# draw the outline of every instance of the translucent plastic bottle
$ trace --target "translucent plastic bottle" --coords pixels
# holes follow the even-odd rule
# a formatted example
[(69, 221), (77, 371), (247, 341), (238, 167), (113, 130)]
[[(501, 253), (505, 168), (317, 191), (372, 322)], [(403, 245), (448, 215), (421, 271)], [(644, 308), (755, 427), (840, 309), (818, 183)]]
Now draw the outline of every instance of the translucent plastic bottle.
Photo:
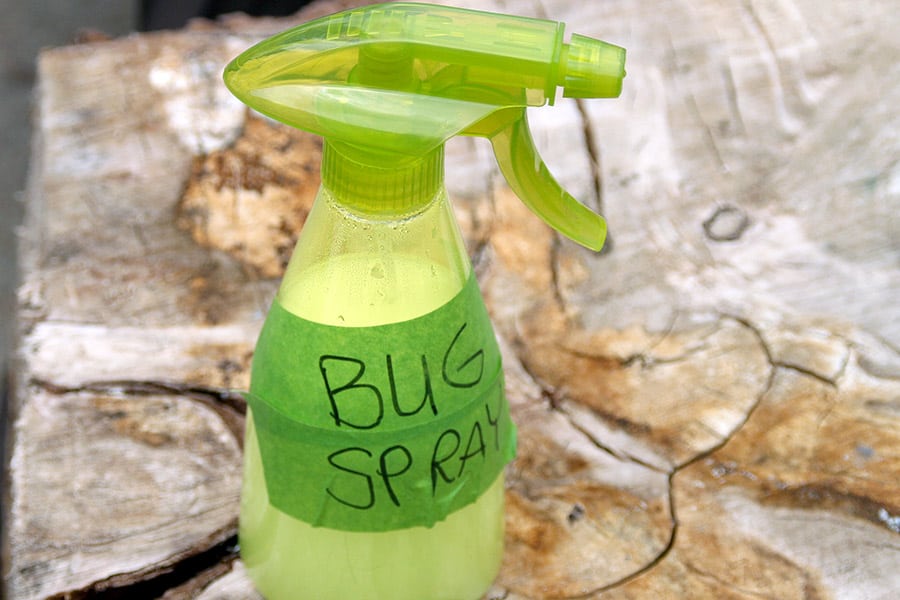
[[(503, 478), (502, 473), (479, 499), (431, 527), (417, 527), (384, 532), (352, 532), (312, 526), (281, 512), (269, 504), (252, 416), (248, 415), (245, 445), (245, 466), (240, 521), (240, 551), (253, 581), (268, 600), (307, 598), (321, 600), (424, 600), (474, 600), (482, 596), (499, 570), (503, 546)], [(409, 207), (400, 214), (351, 209), (338, 203), (326, 187), (321, 190), (303, 230), (277, 297), (288, 311), (307, 320), (342, 327), (364, 327), (409, 320), (439, 308), (460, 293), (471, 274), (470, 264), (442, 184), (421, 206)]]
[(571, 98), (617, 97), (624, 77), (624, 49), (575, 34), (566, 42), (562, 23), (439, 6), (397, 2), (365, 7), (317, 19), (264, 40), (230, 62), (223, 77), (230, 90), (247, 105), (275, 119), (323, 137), (322, 185), (256, 347), (251, 377), (240, 526), (241, 553), (252, 578), (267, 600), (477, 600), (486, 590), (500, 567), (503, 545), (503, 468), (515, 455), (515, 431), (504, 394), (499, 350), (446, 195), (443, 176), (443, 143), (458, 134), (490, 138), (501, 172), (520, 199), (555, 229), (591, 249), (599, 250), (606, 236), (606, 222), (561, 189), (538, 156), (528, 127), (526, 108), (554, 102), (558, 87)]

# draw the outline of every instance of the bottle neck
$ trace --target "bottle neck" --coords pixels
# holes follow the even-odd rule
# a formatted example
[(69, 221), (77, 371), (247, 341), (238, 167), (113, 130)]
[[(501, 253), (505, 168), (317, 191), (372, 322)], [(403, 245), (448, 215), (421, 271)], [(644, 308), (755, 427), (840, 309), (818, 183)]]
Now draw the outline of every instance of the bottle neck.
[(359, 150), (347, 145), (326, 140), (323, 149), (321, 173), (323, 186), (328, 189), (338, 203), (356, 212), (380, 217), (405, 215), (419, 211), (429, 204), (443, 184), (443, 145), (421, 157), (410, 157), (398, 155), (379, 155)]
[(440, 307), (462, 290), (472, 271), (465, 245), (443, 186), (439, 186), (434, 196), (424, 201), (423, 208), (395, 215), (379, 214), (348, 208), (346, 202), (339, 202), (323, 184), (303, 227), (283, 279), (277, 298), (288, 311), (308, 320), (341, 326), (372, 326), (412, 319)]

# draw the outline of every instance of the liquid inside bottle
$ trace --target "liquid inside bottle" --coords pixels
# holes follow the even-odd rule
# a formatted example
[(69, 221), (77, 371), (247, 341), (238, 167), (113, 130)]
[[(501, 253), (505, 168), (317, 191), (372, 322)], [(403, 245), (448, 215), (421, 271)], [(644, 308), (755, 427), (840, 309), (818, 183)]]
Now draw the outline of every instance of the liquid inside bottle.
[[(346, 531), (313, 526), (278, 510), (270, 504), (252, 415), (248, 412), (245, 442), (245, 458), (239, 534), (242, 558), (258, 590), (269, 600), (476, 600), (482, 597), (499, 570), (503, 549), (503, 473), (478, 499), (431, 526), (380, 532)], [(442, 184), (435, 198), (409, 215), (378, 215), (358, 214), (337, 203), (326, 187), (322, 188), (302, 233), (277, 298), (287, 311), (306, 320), (339, 327), (366, 327), (406, 321), (438, 309), (461, 292), (472, 270)]]

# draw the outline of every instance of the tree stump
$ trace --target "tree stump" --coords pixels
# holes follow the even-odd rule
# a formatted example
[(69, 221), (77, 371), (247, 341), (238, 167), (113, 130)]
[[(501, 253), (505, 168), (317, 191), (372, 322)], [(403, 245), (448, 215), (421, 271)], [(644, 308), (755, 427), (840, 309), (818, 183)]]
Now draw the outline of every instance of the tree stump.
[[(716, 1), (661, 3), (500, 0), (459, 4), (566, 21), (569, 29), (628, 47), (628, 74), (620, 100), (560, 102), (552, 109), (531, 112), (534, 134), (550, 167), (566, 188), (608, 217), (613, 242), (597, 255), (556, 236), (525, 209), (500, 179), (487, 145), (465, 138), (449, 144), (447, 181), (504, 354), (509, 398), (520, 430), (520, 452), (508, 473), (506, 561), (489, 599), (638, 598), (900, 598), (900, 201), (900, 47), (900, 14), (891, 3)], [(70, 598), (246, 599), (256, 597), (235, 551), (244, 402), (252, 346), (316, 188), (320, 141), (248, 113), (221, 85), (221, 70), (230, 58), (266, 35), (345, 4), (316, 4), (293, 20), (230, 18), (219, 23), (50, 50), (40, 56), (37, 121), (23, 247), (18, 313), (21, 334), (11, 419), (10, 498), (5, 517), (6, 593), (11, 600)]]

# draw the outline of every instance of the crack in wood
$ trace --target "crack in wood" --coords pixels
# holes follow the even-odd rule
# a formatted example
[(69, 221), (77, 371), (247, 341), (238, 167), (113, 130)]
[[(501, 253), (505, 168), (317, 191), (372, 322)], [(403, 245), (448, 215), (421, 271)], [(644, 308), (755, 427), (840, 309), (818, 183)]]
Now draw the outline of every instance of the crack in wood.
[(770, 71), (770, 75), (773, 80), (773, 90), (777, 95), (777, 101), (781, 108), (783, 108), (786, 115), (790, 117), (789, 111), (785, 101), (785, 95), (783, 81), (785, 79), (790, 80), (790, 77), (785, 77), (782, 63), (779, 59), (779, 49), (776, 43), (763, 20), (760, 16), (751, 0), (743, 0), (739, 4), (749, 17), (755, 31), (763, 41), (767, 50), (774, 70)]
[(563, 297), (560, 284), (558, 264), (561, 242), (559, 235), (554, 235), (551, 239), (549, 257), (551, 280), (551, 285), (552, 295), (554, 300), (563, 312), (565, 309), (566, 303)]
[(546, 400), (550, 409), (562, 415), (573, 428), (588, 439), (590, 443), (598, 449), (617, 459), (639, 465), (654, 472), (667, 474), (666, 497), (670, 518), (670, 530), (669, 537), (664, 547), (655, 557), (640, 568), (615, 581), (577, 596), (568, 596), (572, 600), (584, 598), (593, 598), (597, 594), (622, 585), (636, 578), (653, 569), (664, 560), (674, 546), (677, 534), (678, 524), (675, 512), (673, 478), (677, 470), (667, 472), (636, 457), (630, 455), (617, 452), (603, 443), (583, 427), (579, 425), (561, 404), (558, 392), (543, 384), (535, 374), (529, 371), (527, 365), (520, 361), (521, 368), (539, 389), (542, 397)]
[(746, 128), (740, 108), (738, 100), (738, 94), (733, 72), (730, 65), (727, 62), (722, 65), (721, 70), (722, 78), (729, 107), (734, 119), (739, 124), (739, 129), (735, 133), (742, 136), (746, 135)]
[[(579, 425), (576, 420), (564, 406), (560, 392), (549, 386), (530, 370), (525, 361), (519, 360), (522, 369), (540, 391), (541, 397), (545, 399), (550, 409), (562, 415), (573, 428), (582, 435), (595, 447), (605, 453), (618, 459), (636, 464), (656, 472), (667, 474), (667, 498), (671, 523), (670, 536), (664, 548), (655, 557), (640, 568), (617, 580), (587, 593), (579, 598), (590, 598), (599, 593), (616, 588), (651, 571), (667, 557), (676, 543), (680, 522), (678, 516), (677, 498), (674, 492), (674, 478), (683, 469), (710, 456), (724, 447), (741, 431), (774, 385), (777, 371), (781, 365), (775, 359), (760, 328), (745, 318), (721, 312), (715, 330), (721, 329), (723, 322), (729, 320), (749, 331), (756, 340), (768, 366), (768, 373), (752, 404), (746, 410), (742, 420), (716, 444), (667, 471), (631, 455), (616, 450), (605, 444), (584, 427)], [(623, 368), (628, 368), (636, 364), (644, 368), (683, 361), (709, 347), (704, 343), (678, 356), (655, 359), (646, 352), (637, 352), (624, 357), (604, 357)], [(521, 355), (525, 349), (514, 343), (517, 355)], [(560, 306), (564, 309), (563, 298), (555, 297)], [(551, 268), (555, 271), (556, 265), (554, 261)], [(711, 434), (720, 435), (714, 430)], [(591, 355), (587, 358), (599, 358)]]
[(581, 118), (585, 149), (588, 155), (593, 187), (595, 204), (594, 208), (597, 212), (602, 214), (603, 210), (603, 184), (602, 171), (601, 152), (592, 128), (589, 114), (584, 101), (580, 99), (576, 99), (575, 104)]
[[(231, 570), (234, 561), (238, 558), (237, 535), (237, 518), (189, 547), (159, 562), (135, 571), (118, 573), (80, 588), (64, 591), (48, 596), (45, 600), (140, 600), (156, 598), (188, 598)], [(111, 380), (90, 382), (77, 386), (64, 386), (38, 379), (32, 379), (30, 383), (49, 393), (58, 395), (84, 393), (126, 395), (130, 396), (171, 395), (202, 403), (215, 411), (240, 444), (243, 437), (243, 422), (246, 405), (241, 395), (237, 392), (200, 386), (168, 382), (125, 380)]]
[(654, 560), (641, 569), (618, 581), (591, 592), (583, 597), (588, 598), (600, 592), (607, 591), (625, 584), (651, 571), (664, 561), (674, 547), (678, 536), (680, 525), (678, 514), (677, 500), (674, 487), (674, 479), (681, 470), (698, 461), (709, 456), (726, 445), (742, 429), (762, 400), (772, 387), (775, 379), (775, 368), (771, 353), (760, 331), (748, 321), (728, 315), (721, 315), (722, 318), (731, 318), (741, 325), (746, 327), (754, 334), (766, 356), (770, 369), (769, 376), (765, 384), (752, 405), (747, 411), (744, 420), (726, 436), (714, 447), (679, 465), (675, 465), (667, 478), (667, 494), (672, 525), (671, 534), (666, 546)]
[[(643, 369), (651, 368), (655, 366), (675, 364), (686, 360), (692, 356), (709, 349), (704, 345), (699, 345), (683, 353), (665, 358), (654, 357), (646, 352), (637, 352), (622, 356), (608, 355), (600, 353), (588, 352), (580, 349), (562, 348), (560, 349), (572, 357), (610, 362), (622, 368), (629, 368), (637, 364)], [(663, 337), (656, 345), (662, 342)]]
[[(198, 592), (231, 570), (233, 563), (238, 557), (237, 534), (237, 518), (192, 546), (148, 567), (131, 572), (121, 573), (91, 583), (81, 588), (60, 592), (50, 596), (45, 600), (141, 600), (155, 598), (177, 599), (192, 597)], [(84, 393), (107, 394), (134, 396), (172, 395), (204, 404), (217, 414), (241, 446), (243, 441), (243, 431), (246, 403), (240, 392), (196, 385), (169, 382), (134, 380), (107, 380), (90, 382), (75, 386), (65, 386), (35, 378), (30, 383), (47, 392), (58, 395)]]
[(30, 383), (48, 392), (56, 395), (82, 393), (114, 394), (139, 396), (158, 395), (171, 395), (202, 403), (211, 409), (218, 415), (242, 448), (243, 444), (244, 420), (246, 413), (246, 401), (239, 391), (173, 382), (138, 380), (103, 380), (85, 383), (77, 386), (64, 386), (39, 378), (33, 378)]
[[(588, 155), (594, 195), (594, 211), (603, 216), (604, 208), (603, 182), (601, 154), (600, 147), (592, 128), (589, 113), (585, 103), (580, 99), (576, 99), (575, 104), (581, 118), (585, 149)], [(613, 251), (613, 237), (608, 231), (603, 248), (599, 252), (600, 256)]]
[[(481, 275), (489, 266), (489, 252), (490, 242), (496, 221), (497, 210), (494, 196), (496, 192), (493, 178), (488, 177), (487, 185), (486, 202), (490, 209), (490, 217), (483, 223), (477, 209), (469, 210), (472, 220), (472, 232), (479, 232), (473, 236), (474, 244), (470, 252), (470, 261), (477, 275)], [(485, 231), (480, 231), (483, 225)]]
[[(753, 403), (746, 412), (744, 419), (717, 444), (682, 463), (675, 465), (671, 471), (667, 473), (667, 496), (671, 525), (670, 536), (665, 546), (655, 558), (639, 569), (616, 581), (572, 598), (592, 598), (598, 594), (621, 586), (651, 571), (664, 561), (675, 546), (680, 525), (678, 514), (677, 500), (674, 488), (674, 479), (682, 469), (708, 457), (727, 445), (743, 428), (763, 399), (769, 392), (774, 384), (777, 366), (760, 330), (747, 320), (733, 315), (722, 314), (719, 319), (730, 319), (749, 330), (757, 340), (770, 368), (766, 382)], [(657, 467), (632, 456), (621, 454), (608, 447), (575, 422), (562, 406), (556, 393), (540, 383), (540, 380), (527, 370), (526, 365), (522, 364), (523, 368), (542, 391), (542, 395), (547, 398), (551, 409), (565, 416), (572, 426), (589, 440), (597, 448), (617, 458), (638, 464), (655, 472), (664, 472)], [(618, 361), (625, 366), (639, 359), (635, 358), (631, 360)], [(678, 358), (682, 360), (692, 353)]]
[(833, 379), (812, 370), (801, 365), (784, 361), (775, 361), (772, 366), (796, 372), (797, 373), (814, 379), (832, 388), (836, 389), (838, 386), (837, 380), (841, 377), (838, 376)]
[(551, 407), (565, 417), (572, 427), (583, 435), (597, 448), (618, 459), (634, 463), (659, 473), (669, 473), (669, 471), (664, 470), (659, 467), (630, 454), (617, 451), (603, 443), (585, 428), (576, 422), (572, 415), (563, 407)]
[(654, 569), (665, 560), (674, 547), (678, 533), (679, 525), (675, 512), (673, 479), (675, 474), (674, 471), (667, 476), (667, 497), (669, 509), (671, 526), (670, 535), (663, 549), (650, 561), (646, 565), (623, 577), (618, 580), (592, 590), (582, 595), (571, 597), (571, 600), (587, 599), (594, 598), (597, 594), (612, 590), (638, 578)]
[(768, 345), (761, 331), (747, 319), (739, 316), (728, 314), (720, 314), (721, 319), (729, 319), (748, 329), (757, 340), (766, 358), (769, 369), (768, 375), (765, 383), (752, 404), (746, 411), (742, 420), (726, 435), (716, 444), (680, 464), (675, 465), (674, 474), (685, 468), (706, 458), (719, 451), (733, 439), (736, 434), (742, 430), (760, 404), (762, 400), (770, 391), (774, 385), (778, 366)]
[(105, 579), (93, 582), (81, 588), (62, 592), (50, 596), (45, 600), (149, 600), (163, 597), (169, 592), (188, 585), (207, 571), (212, 576), (205, 583), (197, 582), (192, 587), (206, 586), (220, 573), (228, 572), (238, 556), (237, 537), (237, 523), (236, 519), (226, 527), (215, 532), (200, 542), (156, 564), (137, 571), (113, 575)]
[(721, 172), (726, 174), (730, 172), (724, 159), (712, 129), (706, 121), (694, 95), (690, 93), (686, 95), (686, 104), (693, 116), (699, 123), (703, 132), (707, 147), (712, 151), (712, 155), (715, 159), (715, 161)]

